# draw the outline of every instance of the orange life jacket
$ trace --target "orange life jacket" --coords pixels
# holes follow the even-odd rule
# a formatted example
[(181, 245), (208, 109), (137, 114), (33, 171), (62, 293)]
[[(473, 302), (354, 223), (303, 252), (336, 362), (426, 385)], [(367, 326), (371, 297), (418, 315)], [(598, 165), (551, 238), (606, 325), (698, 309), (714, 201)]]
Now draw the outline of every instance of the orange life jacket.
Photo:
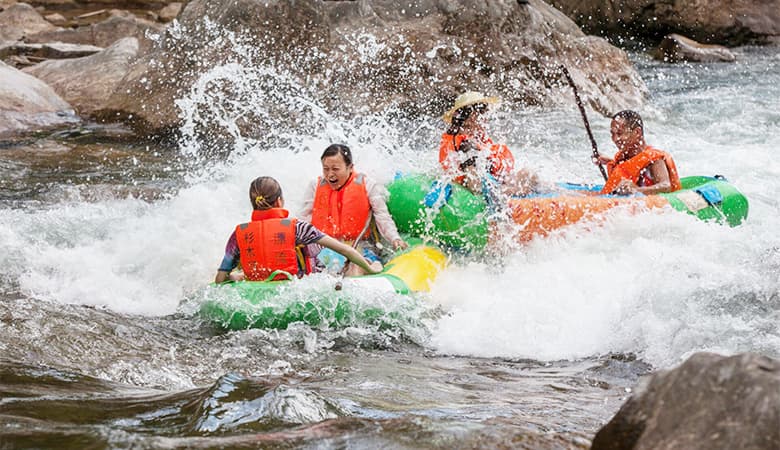
[(326, 180), (321, 177), (319, 178), (313, 204), (311, 223), (317, 228), (327, 234), (340, 240), (356, 241), (369, 218), (371, 208), (366, 187), (366, 179), (365, 175), (353, 172), (345, 184), (338, 190), (332, 189)]
[[(473, 143), (479, 152), (487, 151), (490, 164), (489, 172), (493, 176), (499, 179), (513, 171), (514, 165), (514, 156), (505, 144), (496, 144), (488, 137), (479, 138), (463, 134), (454, 135), (446, 133), (442, 135), (439, 152), (439, 161), (443, 169), (447, 171), (451, 169), (450, 153), (458, 151), (464, 140), (468, 140)], [(459, 175), (455, 181), (460, 183), (464, 177)]]
[[(299, 271), (298, 255), (296, 249), (296, 219), (288, 217), (288, 211), (281, 208), (272, 208), (265, 210), (254, 210), (252, 214), (252, 221), (238, 225), (235, 230), (237, 242), (240, 252), (240, 260), (244, 274), (247, 280), (256, 281), (262, 281), (269, 277), (275, 270), (283, 270), (295, 276)], [(273, 280), (288, 279), (284, 274), (278, 274)]]
[[(603, 194), (608, 194), (613, 192), (624, 179), (630, 180), (638, 186), (651, 186), (657, 183), (646, 170), (653, 163), (659, 160), (663, 160), (667, 168), (671, 185), (671, 190), (674, 191), (681, 189), (680, 179), (674, 162), (669, 154), (647, 145), (643, 151), (631, 158), (617, 163), (611, 163), (607, 165), (607, 170), (609, 174), (608, 178), (601, 192)], [(616, 155), (615, 161), (617, 161), (619, 155)]]

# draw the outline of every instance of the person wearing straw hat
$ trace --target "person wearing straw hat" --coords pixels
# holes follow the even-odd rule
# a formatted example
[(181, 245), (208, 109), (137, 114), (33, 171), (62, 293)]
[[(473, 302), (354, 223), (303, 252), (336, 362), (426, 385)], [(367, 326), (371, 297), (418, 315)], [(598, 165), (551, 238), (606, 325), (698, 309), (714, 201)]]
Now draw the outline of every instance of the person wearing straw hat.
[(488, 111), (489, 106), (499, 102), (498, 97), (491, 97), (475, 91), (467, 91), (456, 98), (453, 106), (443, 116), (443, 120), (450, 126), (442, 136), (439, 151), (439, 160), (442, 167), (446, 172), (453, 174), (454, 180), (475, 193), (484, 193), (496, 186), (506, 195), (526, 195), (534, 191), (538, 184), (538, 178), (526, 170), (514, 171), (514, 156), (505, 144), (497, 144), (488, 136), (482, 121), (483, 114)]

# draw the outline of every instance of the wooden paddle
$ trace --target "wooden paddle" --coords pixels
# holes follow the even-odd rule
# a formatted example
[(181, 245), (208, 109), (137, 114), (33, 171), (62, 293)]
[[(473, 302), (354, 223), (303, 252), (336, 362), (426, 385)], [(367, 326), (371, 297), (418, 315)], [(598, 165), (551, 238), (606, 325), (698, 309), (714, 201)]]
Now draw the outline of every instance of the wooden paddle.
[[(599, 155), (597, 144), (592, 133), (587, 116), (576, 86), (568, 70), (564, 65), (560, 65), (560, 69), (567, 80), (573, 91), (577, 105), (579, 109), (588, 135), (592, 145), (592, 157), (594, 161), (598, 161)], [(605, 181), (609, 178), (603, 166), (599, 162), (598, 165), (599, 169)]]

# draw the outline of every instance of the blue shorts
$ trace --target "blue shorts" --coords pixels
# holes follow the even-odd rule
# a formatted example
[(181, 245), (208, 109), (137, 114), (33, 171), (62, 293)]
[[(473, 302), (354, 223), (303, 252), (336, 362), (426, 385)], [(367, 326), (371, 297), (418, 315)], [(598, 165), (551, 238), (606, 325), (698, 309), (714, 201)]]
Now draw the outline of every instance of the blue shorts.
[(362, 256), (370, 263), (374, 262), (381, 261), (379, 257), (373, 250), (367, 247), (363, 247), (362, 250)]

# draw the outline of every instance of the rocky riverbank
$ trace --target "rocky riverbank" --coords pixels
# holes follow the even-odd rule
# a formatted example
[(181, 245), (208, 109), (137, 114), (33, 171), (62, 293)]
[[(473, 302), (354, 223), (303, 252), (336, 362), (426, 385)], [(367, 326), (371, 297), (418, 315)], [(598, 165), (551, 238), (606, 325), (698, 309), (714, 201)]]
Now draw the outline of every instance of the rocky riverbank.
[[(386, 2), (279, 2), (273, 6), (257, 1), (227, 2), (192, 1), (184, 7), (179, 3), (138, 3), (128, 10), (106, 2), (43, 2), (3, 4), (1, 14), (0, 55), (6, 80), (14, 79), (15, 92), (5, 93), (0, 134), (22, 133), (41, 128), (72, 125), (75, 115), (83, 120), (120, 121), (133, 125), (139, 134), (167, 134), (179, 125), (179, 112), (174, 102), (207, 71), (235, 60), (246, 66), (271, 64), (307, 85), (323, 87), (322, 101), (329, 107), (354, 113), (392, 108), (408, 113), (438, 114), (446, 103), (464, 89), (480, 89), (501, 95), (504, 99), (521, 104), (554, 105), (569, 101), (558, 70), (560, 63), (569, 66), (586, 100), (593, 108), (606, 113), (622, 107), (640, 106), (647, 90), (623, 52), (602, 39), (584, 35), (574, 23), (544, 2), (448, 2), (421, 1), (404, 10)], [(17, 92), (24, 89), (39, 92), (34, 103)], [(22, 76), (17, 69), (38, 79)]]
[[(3, 79), (0, 135), (6, 136), (49, 127), (72, 126), (74, 119), (129, 123), (140, 136), (173, 134), (182, 121), (176, 102), (207, 72), (234, 62), (244, 67), (269, 67), (316, 91), (325, 107), (351, 115), (394, 109), (401, 114), (439, 114), (458, 93), (468, 89), (495, 93), (511, 104), (552, 107), (571, 103), (570, 93), (561, 78), (560, 65), (568, 67), (588, 106), (603, 114), (642, 106), (648, 90), (622, 50), (600, 37), (585, 34), (570, 18), (541, 0), (484, 2), (419, 0), (400, 10), (394, 3), (378, 1), (328, 1), (278, 2), (240, 1), (142, 2), (126, 3), (63, 1), (6, 2), (0, 5), (0, 55)], [(604, 10), (602, 5), (573, 6), (561, 1), (553, 2), (587, 29), (606, 34), (622, 22), (630, 32), (655, 19), (633, 14), (628, 22), (615, 13), (598, 20), (586, 20), (584, 15)], [(728, 38), (726, 30), (735, 25), (718, 15), (693, 15), (684, 9), (664, 12), (665, 30), (673, 30), (669, 17), (688, 17), (679, 27), (694, 35), (710, 32)], [(661, 49), (661, 57), (670, 60), (733, 60), (726, 49), (702, 48), (698, 56), (696, 43), (681, 36)], [(733, 12), (746, 18), (740, 22), (746, 31), (735, 32), (769, 43), (778, 33), (773, 13), (760, 8), (751, 13), (736, 5)], [(262, 135), (268, 132), (249, 117), (239, 125), (244, 133)], [(294, 108), (281, 106), (280, 115), (295, 118)], [(660, 26), (646, 28), (646, 36), (657, 35)], [(726, 39), (725, 43), (741, 43), (745, 40)], [(218, 134), (218, 130), (202, 130), (203, 134)]]

